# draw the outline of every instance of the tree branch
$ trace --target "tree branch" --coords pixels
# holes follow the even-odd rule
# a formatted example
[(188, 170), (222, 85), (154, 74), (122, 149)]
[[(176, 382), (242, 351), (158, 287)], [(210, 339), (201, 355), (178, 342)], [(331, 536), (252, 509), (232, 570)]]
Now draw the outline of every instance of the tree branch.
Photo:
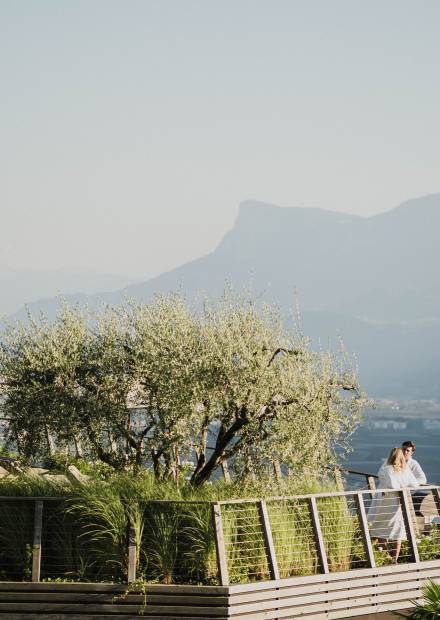
[(272, 354), (272, 355), (267, 365), (267, 367), (269, 367), (277, 356), (278, 354), (283, 353), (296, 356), (300, 355), (301, 351), (299, 350), (294, 349), (292, 350), (280, 347)]
[(196, 473), (194, 472), (190, 481), (192, 485), (199, 486), (208, 480), (214, 470), (225, 458), (225, 449), (233, 440), (236, 435), (245, 425), (249, 423), (249, 418), (243, 415), (240, 417), (236, 418), (232, 425), (225, 431), (222, 428), (222, 432), (218, 434), (216, 445), (211, 456), (201, 470)]

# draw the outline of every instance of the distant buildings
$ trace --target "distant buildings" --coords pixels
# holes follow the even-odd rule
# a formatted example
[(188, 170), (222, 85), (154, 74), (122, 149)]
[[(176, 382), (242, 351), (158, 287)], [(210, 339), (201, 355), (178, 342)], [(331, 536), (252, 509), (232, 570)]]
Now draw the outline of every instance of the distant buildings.
[(407, 422), (399, 420), (400, 421), (390, 419), (370, 420), (369, 427), (373, 429), (385, 429), (398, 430), (402, 430), (407, 428)]

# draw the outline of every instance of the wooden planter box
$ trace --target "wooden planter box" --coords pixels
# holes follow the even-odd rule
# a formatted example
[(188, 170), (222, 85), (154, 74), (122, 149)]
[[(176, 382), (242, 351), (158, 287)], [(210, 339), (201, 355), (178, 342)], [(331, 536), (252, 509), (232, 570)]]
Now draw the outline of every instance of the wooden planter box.
[[(136, 589), (136, 546), (132, 526), (127, 533), (127, 579), (132, 584), (41, 582), (42, 532), (45, 501), (53, 502), (55, 498), (0, 498), (4, 502), (21, 501), (33, 508), (31, 539), (31, 582), (0, 582), (0, 618), (7, 620), (102, 620), (110, 618), (124, 620), (139, 618), (141, 614), (153, 620), (206, 620), (210, 619), (259, 620), (291, 619), (326, 620), (363, 617), (369, 620), (391, 612), (410, 608), (415, 600), (421, 600), (423, 586), (428, 578), (440, 584), (440, 559), (420, 562), (418, 534), (411, 499), (404, 491), (397, 491), (408, 538), (408, 552), (402, 563), (377, 567), (365, 507), (365, 495), (372, 491), (362, 491), (309, 495), (290, 498), (271, 498), (270, 502), (302, 501), (319, 567), (317, 574), (279, 578), (286, 573), (281, 565), (283, 549), (274, 537), (276, 520), (270, 518), (270, 508), (265, 500), (232, 500), (210, 504), (215, 541), (219, 586), (171, 585), (146, 585), (147, 601)], [(319, 502), (336, 499), (352, 520), (358, 520), (359, 542), (364, 554), (363, 567), (351, 564), (351, 570), (334, 571), (326, 550), (325, 512), (319, 510)], [(243, 513), (249, 506), (252, 512), (251, 537), (258, 535), (262, 552), (267, 564), (266, 572), (241, 575), (245, 583), (235, 583), (238, 575), (231, 570), (231, 553), (240, 546), (242, 533), (232, 540), (225, 525), (230, 509), (235, 507)], [(440, 487), (431, 486), (433, 504), (437, 517), (440, 512)], [(167, 504), (154, 500), (158, 504)]]
[[(440, 583), (440, 560), (429, 562), (406, 564), (323, 575), (318, 575), (227, 586), (211, 586), (151, 585), (147, 587), (147, 603), (142, 615), (152, 620), (206, 620), (210, 619), (261, 620), (302, 618), (306, 620), (330, 620), (376, 614), (411, 608), (413, 600), (421, 599), (421, 587), (428, 578)], [(127, 586), (110, 584), (48, 583), (28, 583), (0, 582), (0, 617), (10, 620), (122, 620), (139, 618), (143, 600), (142, 596), (127, 592)]]

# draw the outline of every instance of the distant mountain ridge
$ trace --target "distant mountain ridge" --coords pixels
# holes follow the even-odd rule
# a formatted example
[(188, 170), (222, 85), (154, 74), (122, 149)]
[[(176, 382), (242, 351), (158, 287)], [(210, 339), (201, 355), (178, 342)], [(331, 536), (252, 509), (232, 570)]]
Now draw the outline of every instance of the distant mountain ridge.
[(41, 298), (52, 298), (57, 295), (71, 295), (78, 292), (82, 294), (93, 294), (103, 290), (116, 290), (126, 286), (134, 281), (132, 278), (110, 274), (91, 274), (57, 270), (19, 270), (0, 265), (0, 317), (17, 312), (24, 302), (30, 304), (36, 303), (37, 307), (41, 302)]
[[(358, 356), (361, 378), (374, 395), (399, 397), (440, 398), (440, 380), (437, 376), (440, 360), (440, 280), (437, 274), (440, 263), (440, 194), (434, 194), (406, 202), (388, 212), (367, 218), (319, 209), (277, 206), (255, 201), (241, 203), (236, 223), (213, 252), (148, 281), (131, 285), (115, 292), (88, 297), (88, 304), (95, 305), (103, 300), (117, 305), (125, 296), (147, 302), (158, 292), (181, 290), (190, 298), (201, 291), (213, 297), (220, 294), (227, 279), (236, 290), (251, 285), (253, 294), (265, 301), (278, 304), (286, 310), (293, 305), (295, 290), (299, 299), (305, 334), (326, 343), (329, 338), (336, 342), (339, 333), (347, 345)], [(44, 304), (47, 312), (54, 312), (55, 302), (48, 299)], [(40, 308), (31, 304), (31, 310)]]
[(317, 209), (285, 208), (249, 201), (241, 204), (235, 225), (211, 254), (186, 264), (147, 282), (136, 284), (125, 289), (126, 294), (147, 301), (156, 290), (174, 290), (181, 285), (191, 294), (201, 290), (214, 294), (220, 293), (226, 278), (239, 287), (252, 281), (256, 291), (267, 290), (271, 300), (285, 305), (292, 302), (292, 290), (298, 291), (303, 311), (320, 311), (342, 313), (377, 322), (422, 320), (440, 316), (440, 282), (437, 276), (440, 254), (440, 194), (406, 202), (388, 213), (366, 218)]

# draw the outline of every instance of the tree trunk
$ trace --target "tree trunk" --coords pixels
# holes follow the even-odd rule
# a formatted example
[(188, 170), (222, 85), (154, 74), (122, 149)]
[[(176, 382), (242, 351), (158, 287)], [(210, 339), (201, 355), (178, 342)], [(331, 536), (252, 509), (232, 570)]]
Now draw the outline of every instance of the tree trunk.
[(84, 454), (82, 444), (80, 439), (79, 439), (74, 435), (73, 439), (75, 450), (76, 456), (80, 458), (82, 458)]
[(56, 449), (55, 443), (53, 438), (51, 435), (47, 426), (45, 426), (45, 431), (47, 443), (47, 448), (49, 456), (51, 456), (55, 453)]
[(220, 427), (215, 448), (211, 456), (202, 468), (198, 472), (194, 472), (191, 478), (190, 483), (194, 486), (198, 487), (208, 481), (214, 471), (223, 461), (225, 457), (226, 449), (236, 437), (237, 433), (248, 423), (248, 418), (244, 416), (237, 418), (227, 431), (222, 432), (224, 428)]

